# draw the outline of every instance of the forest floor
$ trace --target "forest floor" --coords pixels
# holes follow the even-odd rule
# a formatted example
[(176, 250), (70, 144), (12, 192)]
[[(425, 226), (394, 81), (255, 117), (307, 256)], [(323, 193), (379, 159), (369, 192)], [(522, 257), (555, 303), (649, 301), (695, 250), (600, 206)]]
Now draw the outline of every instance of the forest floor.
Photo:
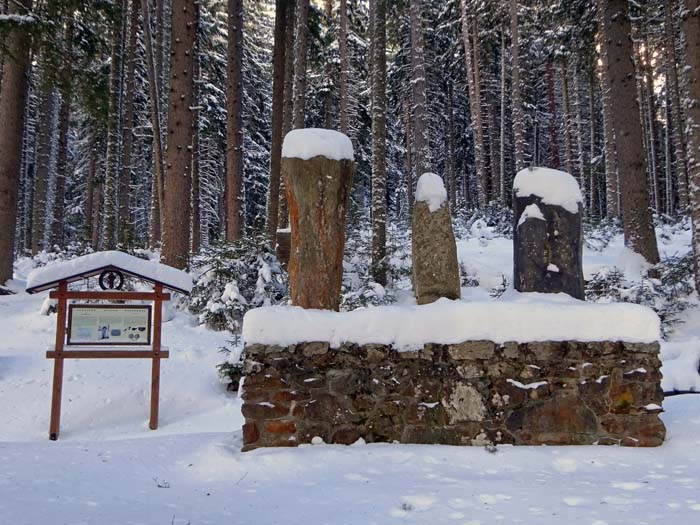
[[(173, 310), (164, 326), (164, 345), (171, 349), (171, 358), (163, 362), (159, 430), (151, 431), (147, 428), (150, 362), (137, 360), (78, 360), (66, 362), (60, 441), (47, 441), (52, 363), (43, 356), (54, 335), (55, 317), (39, 314), (46, 293), (33, 296), (22, 293), (0, 297), (0, 523), (32, 525), (48, 521), (60, 524), (332, 524), (488, 524), (492, 523), (589, 524), (700, 523), (700, 396), (680, 395), (665, 399), (663, 419), (669, 429), (666, 444), (653, 450), (612, 447), (498, 447), (494, 454), (481, 448), (376, 444), (345, 446), (316, 445), (289, 449), (261, 449), (244, 454), (240, 452), (241, 402), (218, 381), (215, 365), (225, 359), (218, 351), (230, 336), (201, 327), (189, 313)], [(662, 349), (664, 389), (700, 390), (700, 309), (689, 310)], [(511, 240), (483, 234), (458, 241), (458, 252), (464, 268), (480, 282), (478, 287), (464, 288), (464, 297), (486, 296), (512, 272)], [(630, 276), (636, 271), (618, 235), (604, 249), (585, 249), (584, 265), (587, 276), (615, 265), (625, 267)], [(660, 249), (668, 256), (689, 250), (689, 231), (660, 232)], [(11, 286), (21, 292), (26, 275), (20, 267)], [(400, 294), (399, 301), (410, 301), (407, 294)]]

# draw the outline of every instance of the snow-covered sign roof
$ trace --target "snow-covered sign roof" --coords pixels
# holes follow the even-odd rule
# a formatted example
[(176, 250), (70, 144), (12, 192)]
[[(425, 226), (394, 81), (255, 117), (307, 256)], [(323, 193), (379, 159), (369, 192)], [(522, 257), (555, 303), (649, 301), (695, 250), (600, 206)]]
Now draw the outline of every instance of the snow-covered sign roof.
[(574, 177), (565, 172), (548, 168), (536, 167), (529, 167), (518, 172), (513, 182), (513, 187), (517, 197), (535, 196), (540, 197), (543, 203), (560, 206), (572, 213), (578, 213), (578, 205), (583, 202), (583, 197), (578, 183)]
[(101, 251), (64, 261), (56, 262), (34, 270), (27, 276), (27, 293), (35, 293), (56, 287), (60, 282), (66, 280), (70, 282), (100, 274), (104, 270), (115, 269), (132, 276), (155, 283), (159, 283), (171, 290), (182, 293), (189, 294), (192, 288), (192, 278), (188, 273), (166, 265), (146, 260), (118, 251)]
[(246, 344), (260, 344), (286, 346), (304, 342), (326, 341), (336, 348), (344, 343), (393, 345), (397, 350), (413, 350), (428, 343), (441, 344), (455, 344), (471, 340), (488, 340), (496, 343), (550, 341), (621, 341), (635, 343), (647, 343), (658, 341), (660, 336), (660, 320), (651, 309), (634, 304), (613, 303), (607, 304), (582, 302), (563, 294), (513, 293), (508, 300), (464, 302), (442, 299), (427, 305), (393, 305), (359, 309), (347, 312), (308, 310), (299, 307), (273, 306), (254, 309), (245, 314), (243, 325), (243, 338)]
[(318, 128), (295, 129), (286, 134), (283, 142), (282, 153), (282, 158), (298, 158), (303, 160), (307, 160), (317, 156), (322, 156), (332, 160), (354, 160), (354, 153), (352, 144), (350, 140), (345, 134), (331, 130)]

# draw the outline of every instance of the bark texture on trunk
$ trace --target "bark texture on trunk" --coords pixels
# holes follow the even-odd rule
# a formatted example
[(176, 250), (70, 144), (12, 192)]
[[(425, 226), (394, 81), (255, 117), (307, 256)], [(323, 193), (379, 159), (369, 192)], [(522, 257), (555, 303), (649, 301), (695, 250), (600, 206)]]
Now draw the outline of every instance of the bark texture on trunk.
[(461, 0), (462, 35), (464, 47), (472, 128), (473, 128), (477, 199), (479, 208), (483, 208), (487, 205), (486, 184), (486, 177), (481, 100), (481, 92), (478, 71), (478, 63), (479, 59), (478, 48), (473, 49), (473, 42), (478, 43), (476, 35), (470, 36), (474, 28), (470, 29), (470, 22), (467, 4), (467, 0)]
[(603, 121), (605, 172), (606, 216), (611, 217), (620, 217), (620, 199), (618, 165), (613, 124), (612, 110), (611, 89), (608, 73), (608, 53), (604, 44), (602, 30), (603, 26), (602, 9), (598, 8), (598, 14), (600, 53), (600, 81)]
[(307, 51), (309, 35), (308, 21), (309, 21), (309, 0), (297, 0), (296, 15), (296, 34), (295, 51), (294, 74), (294, 108), (293, 127), (297, 129), (305, 127), (305, 110), (307, 79)]
[(370, 7), (373, 12), (372, 43), (372, 80), (371, 85), (372, 107), (372, 191), (371, 195), (372, 203), (372, 274), (375, 281), (385, 287), (387, 279), (386, 248), (386, 217), (387, 213), (386, 184), (386, 105), (386, 0), (371, 0)]
[(65, 197), (65, 188), (68, 166), (68, 137), (72, 96), (72, 71), (74, 28), (74, 20), (70, 17), (66, 26), (64, 41), (64, 54), (59, 87), (61, 98), (58, 116), (59, 127), (57, 160), (56, 165), (56, 178), (54, 194), (54, 203), (52, 227), (52, 242), (63, 247), (64, 235)]
[(193, 105), (193, 79), (194, 63), (192, 50), (195, 44), (196, 26), (195, 0), (182, 0), (173, 6), (171, 27), (172, 35), (168, 114), (167, 174), (165, 188), (165, 199), (162, 211), (164, 218), (162, 237), (163, 245), (161, 257), (164, 263), (183, 270), (188, 264), (190, 246), (191, 194), (191, 146), (193, 126), (193, 117), (191, 109)]
[(427, 109), (425, 54), (422, 21), (422, 0), (410, 0), (411, 57), (411, 69), (413, 104), (413, 141), (414, 147), (413, 154), (417, 177), (423, 173), (431, 171), (431, 160), (429, 138), (429, 123)]
[[(27, 73), (29, 68), (30, 32), (27, 26), (17, 26), (8, 31), (5, 38), (5, 44), (7, 48), (0, 85), (0, 121), (3, 125), (0, 129), (0, 285), (12, 278), (19, 178), (21, 167), (22, 143), (27, 92)], [(19, 0), (9, 5), (9, 14), (25, 15), (32, 9), (32, 0)]]
[(226, 184), (227, 214), (226, 241), (231, 242), (241, 239), (243, 233), (243, 197), (242, 193), (243, 185), (243, 140), (242, 117), (242, 69), (243, 47), (243, 0), (228, 0), (228, 20), (227, 85), (227, 103)]
[(510, 6), (511, 28), (511, 45), (512, 91), (511, 95), (512, 101), (512, 112), (515, 158), (515, 174), (525, 167), (524, 152), (524, 115), (521, 96), (520, 75), (519, 27), (518, 18), (518, 0), (510, 0)]
[(607, 71), (611, 86), (610, 94), (613, 112), (612, 117), (616, 148), (618, 157), (622, 212), (626, 246), (643, 257), (651, 264), (659, 263), (659, 254), (649, 206), (645, 160), (639, 105), (637, 97), (636, 74), (633, 59), (633, 46), (631, 38), (631, 27), (628, 0), (598, 0), (603, 10), (603, 43), (608, 56)]
[(122, 129), (122, 150), (121, 173), (119, 179), (119, 192), (118, 201), (119, 205), (118, 238), (119, 245), (126, 247), (132, 245), (133, 237), (130, 204), (132, 157), (132, 153), (134, 141), (134, 124), (135, 112), (134, 108), (135, 84), (135, 76), (137, 57), (137, 45), (139, 14), (139, 0), (130, 0), (129, 5), (129, 36), (125, 56), (126, 67), (125, 82), (124, 113)]
[(273, 244), (276, 242), (279, 214), (281, 155), (284, 119), (284, 100), (286, 51), (285, 46), (287, 22), (287, 0), (276, 0), (273, 53), (273, 75), (271, 127), (272, 127), (269, 183), (266, 207), (266, 232), (268, 237)]
[(117, 238), (119, 214), (118, 202), (120, 171), (120, 148), (121, 138), (120, 130), (122, 94), (121, 92), (122, 84), (123, 38), (126, 26), (126, 0), (120, 0), (118, 7), (118, 20), (115, 25), (111, 45), (110, 76), (109, 113), (107, 127), (107, 147), (104, 182), (104, 220), (103, 243), (105, 249), (115, 249), (117, 242)]
[[(49, 78), (44, 78), (40, 93), (40, 107), (38, 115), (40, 129), (38, 131), (35, 180), (33, 195), (32, 212), (32, 236), (31, 249), (33, 256), (45, 248), (47, 215), (48, 211), (48, 195), (51, 172), (51, 164), (54, 141), (55, 109), (57, 97), (53, 81)], [(44, 75), (49, 76), (44, 68)]]
[(286, 190), (289, 206), (291, 229), (291, 251), (289, 265), (289, 281), (292, 304), (305, 308), (339, 310), (345, 238), (345, 218), (354, 172), (354, 162), (349, 160), (331, 160), (321, 156), (308, 159), (282, 158), (282, 173), (288, 183)]
[(693, 246), (695, 273), (695, 284), (696, 290), (700, 290), (700, 0), (686, 0), (683, 25), (686, 38), (685, 60), (688, 72), (687, 77), (688, 102), (687, 106), (688, 124), (688, 169), (690, 186), (690, 206), (693, 229)]
[(672, 121), (671, 130), (673, 141), (674, 156), (676, 160), (676, 168), (678, 185), (679, 203), (682, 211), (686, 210), (689, 203), (689, 190), (688, 183), (689, 179), (688, 158), (685, 124), (681, 107), (681, 92), (678, 74), (678, 61), (675, 44), (675, 29), (673, 19), (673, 7), (677, 5), (675, 1), (665, 0), (663, 3), (664, 19), (665, 41), (664, 45), (665, 51), (666, 72), (668, 76), (670, 90), (671, 112)]
[(340, 131), (347, 135), (349, 118), (348, 115), (348, 78), (349, 74), (348, 37), (348, 25), (347, 0), (340, 0), (339, 17), (340, 24), (339, 39), (340, 69), (340, 98), (339, 102), (340, 114)]
[[(283, 107), (283, 123), (282, 142), (285, 135), (293, 129), (294, 105), (294, 61), (295, 33), (296, 21), (295, 17), (296, 9), (296, 0), (287, 0), (285, 40), (284, 94)], [(279, 207), (278, 216), (278, 229), (284, 229), (288, 227), (289, 223), (289, 215), (285, 192), (286, 183), (281, 172), (280, 173)]]

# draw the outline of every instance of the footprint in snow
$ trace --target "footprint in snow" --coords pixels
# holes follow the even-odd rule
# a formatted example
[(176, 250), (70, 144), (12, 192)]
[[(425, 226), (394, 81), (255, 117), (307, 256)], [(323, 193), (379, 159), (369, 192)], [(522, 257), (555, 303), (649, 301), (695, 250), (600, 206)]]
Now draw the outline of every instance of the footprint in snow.
[(501, 502), (506, 501), (511, 499), (511, 496), (503, 494), (482, 494), (477, 496), (478, 501), (483, 504), (492, 505)]

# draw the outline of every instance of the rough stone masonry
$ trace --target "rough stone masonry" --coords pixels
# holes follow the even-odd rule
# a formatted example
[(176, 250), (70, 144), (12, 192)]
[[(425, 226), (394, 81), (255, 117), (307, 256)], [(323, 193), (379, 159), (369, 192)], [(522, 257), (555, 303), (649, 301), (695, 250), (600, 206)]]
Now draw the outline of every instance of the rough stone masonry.
[(274, 446), (293, 446), (310, 442), (316, 435), (328, 443), (350, 444), (362, 438), (368, 442), (424, 443), (458, 445), (514, 444), (519, 445), (588, 445), (659, 446), (665, 438), (665, 427), (660, 419), (662, 394), (658, 343), (588, 342), (544, 342), (495, 344), (489, 341), (471, 341), (452, 345), (427, 344), (419, 351), (399, 352), (389, 346), (347, 344), (335, 349), (323, 342), (302, 343), (286, 347), (253, 344), (246, 347), (246, 377), (242, 389), (244, 424), (243, 430), (244, 450)]

